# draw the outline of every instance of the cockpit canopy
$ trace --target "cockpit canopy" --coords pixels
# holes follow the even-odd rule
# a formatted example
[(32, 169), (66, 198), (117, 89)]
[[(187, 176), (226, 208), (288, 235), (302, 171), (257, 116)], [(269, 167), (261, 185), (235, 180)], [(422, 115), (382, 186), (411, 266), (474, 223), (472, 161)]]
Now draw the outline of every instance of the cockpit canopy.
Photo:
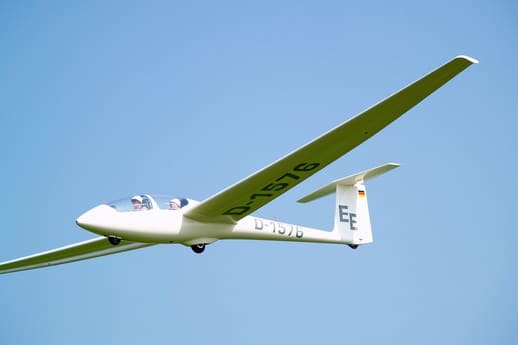
[(160, 209), (163, 210), (178, 210), (187, 205), (189, 201), (185, 198), (175, 196), (161, 195), (138, 194), (131, 197), (129, 197), (106, 203), (111, 207), (120, 212), (126, 212), (143, 211)]

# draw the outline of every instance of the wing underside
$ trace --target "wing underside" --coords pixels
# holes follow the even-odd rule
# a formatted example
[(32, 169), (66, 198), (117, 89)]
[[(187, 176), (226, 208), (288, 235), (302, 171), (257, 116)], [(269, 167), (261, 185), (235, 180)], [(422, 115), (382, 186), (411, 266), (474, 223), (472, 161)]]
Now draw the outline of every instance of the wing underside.
[(111, 244), (106, 237), (98, 237), (93, 239), (40, 253), (1, 263), (0, 264), (0, 274), (51, 266), (77, 261), (113, 254), (149, 246), (154, 244), (146, 243), (131, 242), (122, 240), (118, 245)]
[(472, 64), (478, 61), (467, 56), (458, 56), (420, 79), (340, 125), (268, 166), (220, 192), (208, 198), (192, 209), (185, 213), (185, 216), (201, 221), (206, 221), (226, 223), (233, 223), (255, 211), (295, 186), (371, 137), (395, 120)]

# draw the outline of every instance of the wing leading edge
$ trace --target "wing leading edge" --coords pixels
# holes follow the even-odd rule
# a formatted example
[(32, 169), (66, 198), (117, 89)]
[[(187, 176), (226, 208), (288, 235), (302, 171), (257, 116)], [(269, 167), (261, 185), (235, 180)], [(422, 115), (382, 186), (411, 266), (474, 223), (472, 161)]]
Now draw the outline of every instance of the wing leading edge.
[(464, 56), (458, 56), (430, 73), (340, 125), (264, 168), (235, 184), (208, 198), (192, 209), (185, 213), (185, 216), (201, 221), (208, 221), (226, 223), (233, 223), (255, 211), (295, 186), (371, 137), (402, 115), (468, 67), (478, 61), (470, 57)]
[(1, 263), (0, 264), (0, 274), (45, 267), (51, 266), (98, 257), (145, 247), (153, 245), (154, 244), (146, 243), (131, 242), (122, 240), (118, 245), (111, 244), (106, 237), (98, 237), (93, 239), (40, 253)]

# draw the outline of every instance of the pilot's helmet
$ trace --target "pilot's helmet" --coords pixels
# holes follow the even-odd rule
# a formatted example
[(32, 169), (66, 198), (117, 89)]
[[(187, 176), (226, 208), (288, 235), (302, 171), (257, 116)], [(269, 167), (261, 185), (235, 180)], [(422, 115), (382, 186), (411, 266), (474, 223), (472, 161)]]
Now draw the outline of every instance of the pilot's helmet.
[(181, 207), (181, 203), (179, 199), (177, 198), (172, 198), (169, 203), (170, 209), (179, 209)]
[(140, 195), (136, 195), (132, 197), (131, 200), (132, 202), (136, 202), (134, 201), (141, 203), (142, 203), (143, 200), (141, 196)]

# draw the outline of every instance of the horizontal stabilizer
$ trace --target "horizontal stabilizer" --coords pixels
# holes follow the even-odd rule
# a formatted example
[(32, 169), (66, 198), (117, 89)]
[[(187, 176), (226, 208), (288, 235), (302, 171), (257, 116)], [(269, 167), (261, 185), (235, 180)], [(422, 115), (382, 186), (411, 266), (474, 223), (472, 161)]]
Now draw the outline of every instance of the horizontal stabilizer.
[(299, 200), (297, 202), (304, 203), (309, 202), (327, 195), (335, 192), (336, 188), (336, 185), (352, 186), (359, 182), (362, 182), (371, 179), (387, 172), (395, 168), (399, 167), (399, 164), (393, 163), (389, 163), (387, 164), (363, 171), (359, 173), (343, 178), (334, 181), (326, 185), (312, 193), (307, 195)]

